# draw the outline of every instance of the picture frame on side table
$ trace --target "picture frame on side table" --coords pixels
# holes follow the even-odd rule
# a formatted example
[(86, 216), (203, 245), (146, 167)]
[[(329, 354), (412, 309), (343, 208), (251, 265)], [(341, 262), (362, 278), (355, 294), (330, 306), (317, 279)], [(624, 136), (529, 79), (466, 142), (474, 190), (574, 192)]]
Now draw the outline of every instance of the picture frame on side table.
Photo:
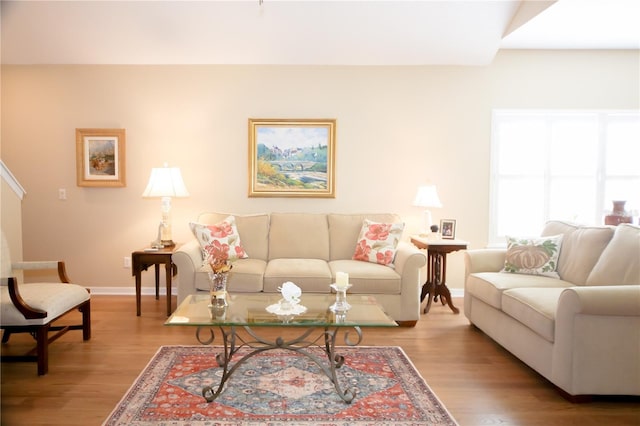
[(76, 128), (76, 153), (77, 185), (87, 187), (126, 187), (125, 139), (125, 129), (90, 129)]
[(440, 222), (440, 227), (442, 239), (451, 239), (451, 240), (455, 239), (456, 225), (456, 220), (448, 219), (442, 219)]
[(335, 163), (336, 119), (249, 119), (249, 180), (248, 197), (290, 197), (335, 198)]

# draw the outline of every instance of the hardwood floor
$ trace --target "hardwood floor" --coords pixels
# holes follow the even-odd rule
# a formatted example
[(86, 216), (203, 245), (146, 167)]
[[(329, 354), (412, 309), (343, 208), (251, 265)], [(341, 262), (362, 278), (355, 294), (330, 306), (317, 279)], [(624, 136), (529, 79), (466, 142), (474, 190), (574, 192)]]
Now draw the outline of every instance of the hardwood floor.
[[(549, 383), (469, 324), (463, 314), (456, 315), (438, 303), (413, 328), (383, 329), (365, 329), (363, 345), (396, 345), (402, 347), (433, 390), (462, 426), (491, 425), (582, 425), (640, 425), (640, 398), (604, 398), (583, 404), (572, 404), (563, 399)], [(141, 318), (135, 316), (135, 296), (92, 296), (92, 340), (83, 343), (80, 332), (70, 332), (51, 345), (49, 375), (37, 377), (35, 363), (3, 363), (1, 367), (1, 424), (5, 426), (20, 425), (99, 425), (103, 422), (156, 351), (159, 346), (175, 344), (197, 344), (192, 327), (164, 327), (166, 307), (164, 298), (143, 297)], [(13, 352), (31, 343), (30, 336), (15, 334), (1, 350)], [(462, 308), (462, 300), (454, 300), (457, 306)]]

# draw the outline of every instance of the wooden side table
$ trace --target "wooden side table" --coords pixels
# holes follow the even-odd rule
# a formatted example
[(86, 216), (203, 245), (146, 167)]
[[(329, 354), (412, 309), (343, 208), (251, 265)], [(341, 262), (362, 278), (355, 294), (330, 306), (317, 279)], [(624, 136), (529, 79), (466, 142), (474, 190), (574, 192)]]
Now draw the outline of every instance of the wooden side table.
[(172, 255), (178, 246), (168, 247), (155, 250), (146, 249), (135, 251), (131, 254), (132, 262), (132, 275), (135, 276), (136, 296), (136, 310), (137, 316), (141, 316), (141, 272), (147, 270), (149, 266), (155, 265), (155, 289), (156, 301), (159, 297), (160, 265), (164, 264), (166, 273), (166, 290), (167, 316), (170, 316), (172, 312), (171, 293), (172, 289), (172, 276), (177, 275), (177, 267), (172, 262)]
[(455, 251), (467, 249), (468, 242), (460, 240), (432, 239), (418, 236), (412, 236), (411, 241), (418, 249), (427, 249), (427, 279), (422, 288), (421, 295), (421, 302), (428, 296), (428, 301), (423, 313), (428, 313), (433, 300), (437, 302), (439, 297), (442, 304), (447, 304), (455, 314), (459, 314), (459, 309), (453, 305), (450, 292), (446, 284), (446, 258), (447, 254)]

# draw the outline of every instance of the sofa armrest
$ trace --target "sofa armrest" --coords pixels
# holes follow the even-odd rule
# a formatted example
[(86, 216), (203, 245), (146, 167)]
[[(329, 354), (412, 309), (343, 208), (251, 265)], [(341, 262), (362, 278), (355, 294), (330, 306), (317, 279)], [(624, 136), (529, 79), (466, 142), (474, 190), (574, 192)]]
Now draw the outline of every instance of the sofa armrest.
[(407, 315), (407, 317), (416, 319), (416, 322), (420, 317), (420, 294), (423, 282), (421, 276), (421, 270), (426, 264), (427, 259), (425, 254), (411, 243), (402, 241), (398, 243), (395, 261), (394, 259), (395, 270), (401, 277), (401, 299), (400, 306), (404, 312), (413, 312), (413, 315)]
[(569, 288), (562, 292), (558, 304), (558, 312), (562, 311), (576, 315), (580, 314), (584, 315), (623, 316), (640, 316), (640, 285), (612, 285), (610, 286), (577, 286)]
[(640, 394), (640, 332), (640, 285), (627, 285), (625, 286), (578, 286), (566, 289), (561, 293), (557, 306), (553, 355), (552, 381), (571, 395), (594, 394)]
[(194, 239), (178, 248), (172, 255), (172, 261), (177, 267), (177, 283), (178, 292), (177, 303), (180, 304), (188, 295), (197, 293), (195, 283), (196, 273), (202, 265), (202, 252), (198, 241)]
[(497, 248), (499, 249), (475, 249), (464, 251), (465, 271), (465, 279), (470, 273), (487, 272), (498, 272), (503, 269), (505, 260), (506, 249)]

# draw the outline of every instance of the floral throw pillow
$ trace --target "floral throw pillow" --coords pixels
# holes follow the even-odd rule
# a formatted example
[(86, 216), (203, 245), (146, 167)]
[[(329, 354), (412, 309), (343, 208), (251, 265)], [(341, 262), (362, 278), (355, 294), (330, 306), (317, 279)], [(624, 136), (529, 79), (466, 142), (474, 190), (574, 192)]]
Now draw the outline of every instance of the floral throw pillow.
[(546, 276), (555, 278), (559, 278), (557, 271), (558, 261), (563, 235), (536, 238), (525, 238), (507, 237), (507, 250), (504, 268), (501, 272)]
[(241, 243), (240, 237), (236, 227), (234, 216), (229, 216), (223, 221), (213, 225), (206, 225), (191, 222), (189, 225), (194, 235), (198, 241), (202, 250), (203, 262), (208, 264), (208, 259), (211, 257), (224, 260), (234, 260), (248, 257)]
[(393, 263), (398, 243), (400, 240), (404, 227), (404, 223), (378, 223), (367, 220), (365, 220), (358, 238), (355, 252), (352, 258), (354, 260), (370, 262), (393, 267)]

